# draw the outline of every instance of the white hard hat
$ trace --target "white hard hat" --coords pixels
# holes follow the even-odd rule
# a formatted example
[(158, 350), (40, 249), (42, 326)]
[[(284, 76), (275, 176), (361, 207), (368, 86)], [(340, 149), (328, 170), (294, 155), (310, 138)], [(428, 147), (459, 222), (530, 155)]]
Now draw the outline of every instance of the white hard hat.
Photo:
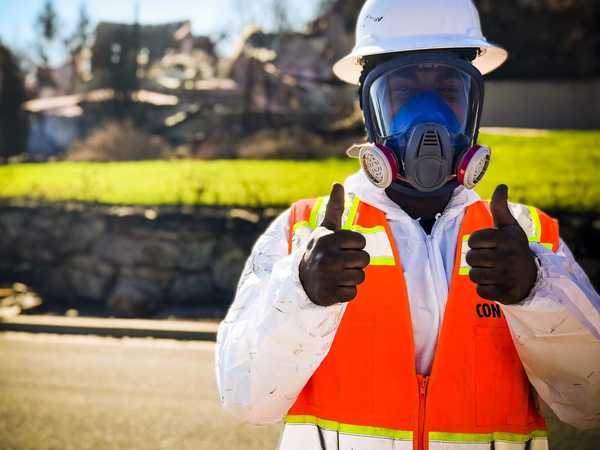
[(473, 48), (480, 50), (472, 63), (482, 74), (489, 73), (501, 65), (507, 58), (508, 54), (506, 50), (487, 41), (482, 33), (478, 11), (471, 0), (367, 0), (360, 12), (356, 27), (356, 44), (352, 52), (334, 64), (333, 70), (337, 77), (348, 83), (358, 84), (362, 69), (360, 59), (365, 56), (399, 52), (436, 49)]

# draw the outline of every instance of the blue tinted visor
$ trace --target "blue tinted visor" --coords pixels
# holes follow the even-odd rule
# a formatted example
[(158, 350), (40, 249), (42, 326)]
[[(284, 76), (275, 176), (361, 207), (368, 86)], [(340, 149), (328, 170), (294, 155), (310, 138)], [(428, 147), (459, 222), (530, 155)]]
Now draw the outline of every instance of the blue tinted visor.
[(446, 127), (453, 136), (464, 136), (472, 139), (475, 132), (477, 110), (474, 106), (480, 104), (478, 84), (472, 80), (472, 75), (449, 64), (427, 62), (402, 66), (386, 72), (372, 82), (369, 88), (369, 100), (378, 141), (392, 140), (400, 140), (416, 125), (423, 123), (435, 123)]

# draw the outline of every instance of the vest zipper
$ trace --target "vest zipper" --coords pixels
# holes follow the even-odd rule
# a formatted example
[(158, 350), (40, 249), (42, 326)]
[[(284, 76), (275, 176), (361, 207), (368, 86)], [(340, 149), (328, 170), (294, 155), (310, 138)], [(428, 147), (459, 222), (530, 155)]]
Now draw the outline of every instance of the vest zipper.
[(417, 435), (416, 442), (417, 440), (416, 450), (428, 450), (425, 446), (427, 441), (425, 436), (426, 432), (425, 428), (426, 408), (427, 389), (428, 385), (429, 377), (427, 376), (419, 376), (419, 411), (418, 426)]

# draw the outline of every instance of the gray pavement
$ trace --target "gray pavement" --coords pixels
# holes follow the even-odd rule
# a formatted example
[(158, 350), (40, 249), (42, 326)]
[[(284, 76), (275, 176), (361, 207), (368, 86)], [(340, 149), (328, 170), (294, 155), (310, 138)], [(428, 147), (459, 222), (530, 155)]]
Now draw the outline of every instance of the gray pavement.
[[(120, 338), (13, 332), (0, 332), (0, 450), (135, 450), (139, 449), (208, 450), (275, 450), (280, 426), (256, 427), (241, 425), (224, 413), (219, 406), (213, 368), (214, 342), (182, 341), (146, 338)], [(550, 420), (551, 450), (600, 450), (600, 431), (579, 432), (554, 420)], [(149, 324), (137, 324), (147, 329)]]
[(209, 342), (193, 342), (132, 338), (119, 339), (89, 336), (70, 336), (5, 332), (0, 335), (0, 450), (51, 450), (119, 449), (126, 450), (183, 449), (232, 449), (265, 450), (275, 448), (280, 427), (253, 427), (240, 425), (221, 410), (218, 400), (213, 367), (214, 344)]

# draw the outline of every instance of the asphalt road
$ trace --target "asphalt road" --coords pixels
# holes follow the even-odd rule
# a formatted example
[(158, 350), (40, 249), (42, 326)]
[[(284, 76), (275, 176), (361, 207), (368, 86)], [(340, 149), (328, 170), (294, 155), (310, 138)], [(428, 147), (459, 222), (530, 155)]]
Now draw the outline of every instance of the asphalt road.
[[(0, 450), (113, 450), (155, 449), (184, 450), (266, 450), (275, 449), (280, 427), (253, 427), (240, 425), (222, 411), (218, 402), (213, 365), (214, 344), (207, 342), (188, 342), (135, 338), (123, 339), (88, 336), (66, 336), (5, 332), (0, 334)], [(554, 420), (549, 420), (551, 450), (600, 450), (600, 431), (579, 432)]]
[(119, 339), (88, 336), (33, 335), (24, 333), (0, 333), (0, 450), (74, 450), (97, 449), (102, 450), (207, 449), (266, 450), (275, 448), (280, 427), (253, 427), (239, 425), (221, 410), (218, 400), (213, 367), (214, 344), (206, 342), (182, 342), (146, 339)]

